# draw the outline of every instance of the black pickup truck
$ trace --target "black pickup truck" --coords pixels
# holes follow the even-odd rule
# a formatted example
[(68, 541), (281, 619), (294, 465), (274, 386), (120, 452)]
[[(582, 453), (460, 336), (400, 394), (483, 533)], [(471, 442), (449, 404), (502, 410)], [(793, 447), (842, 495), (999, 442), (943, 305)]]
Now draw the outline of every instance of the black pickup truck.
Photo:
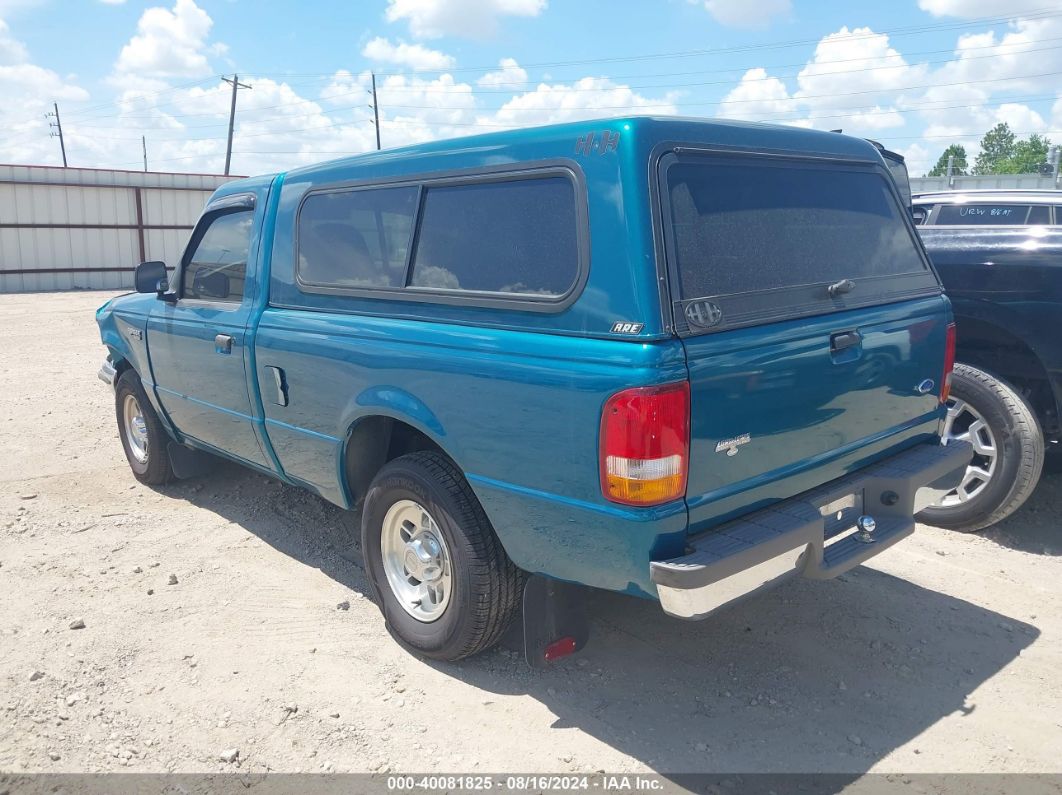
[(968, 439), (976, 453), (960, 486), (918, 517), (929, 524), (972, 532), (995, 524), (1018, 509), (1034, 489), (1041, 473), (1045, 450), (1062, 437), (1058, 415), (1062, 402), (1062, 191), (989, 191), (979, 190), (914, 195), (911, 207), (924, 243), (953, 304), (957, 327), (956, 359), (944, 439)]

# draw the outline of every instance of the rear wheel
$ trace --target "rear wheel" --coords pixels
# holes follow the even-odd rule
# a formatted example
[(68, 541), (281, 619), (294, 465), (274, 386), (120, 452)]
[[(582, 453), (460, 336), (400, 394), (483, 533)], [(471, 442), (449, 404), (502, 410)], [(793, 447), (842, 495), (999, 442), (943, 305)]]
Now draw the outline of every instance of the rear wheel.
[(1008, 385), (990, 374), (965, 364), (957, 364), (954, 369), (942, 441), (961, 440), (971, 442), (975, 453), (959, 486), (943, 497), (941, 501), (921, 512), (917, 518), (927, 524), (969, 532), (980, 530), (999, 522), (1016, 511), (1032, 493), (1040, 476), (1044, 458), (1044, 441), (1036, 418), (1026, 401)]
[(361, 537), (366, 569), (389, 630), (403, 645), (429, 658), (452, 661), (477, 653), (495, 644), (519, 612), (523, 575), (507, 557), (481, 506), (459, 470), (444, 456), (431, 452), (418, 452), (396, 458), (381, 469), (368, 490), (362, 514)]
[(134, 370), (126, 370), (118, 379), (115, 390), (116, 413), (120, 437), (130, 467), (137, 480), (148, 485), (161, 485), (172, 479), (173, 475), (166, 449), (169, 439), (143, 388), (139, 377)]

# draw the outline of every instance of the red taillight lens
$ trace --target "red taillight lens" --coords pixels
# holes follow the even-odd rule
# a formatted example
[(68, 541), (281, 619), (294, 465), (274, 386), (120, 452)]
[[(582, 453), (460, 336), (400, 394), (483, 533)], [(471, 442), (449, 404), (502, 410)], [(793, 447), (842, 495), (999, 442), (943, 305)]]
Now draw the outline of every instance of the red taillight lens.
[(639, 506), (656, 505), (681, 497), (686, 491), (689, 453), (689, 430), (690, 398), (688, 381), (664, 386), (627, 389), (612, 396), (605, 403), (601, 422), (600, 451), (601, 488), (604, 496), (612, 502)]
[(946, 327), (946, 344), (944, 364), (941, 386), (940, 399), (940, 403), (945, 403), (948, 399), (950, 393), (952, 374), (955, 359), (956, 343), (956, 325), (952, 323)]

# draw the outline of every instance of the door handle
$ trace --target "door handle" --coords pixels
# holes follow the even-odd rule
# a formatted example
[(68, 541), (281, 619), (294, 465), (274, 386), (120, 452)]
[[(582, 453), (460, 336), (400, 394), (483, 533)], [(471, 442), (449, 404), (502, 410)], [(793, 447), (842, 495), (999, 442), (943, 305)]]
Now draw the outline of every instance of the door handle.
[(862, 341), (862, 335), (857, 331), (852, 331), (842, 332), (831, 335), (830, 341), (831, 343), (831, 352), (836, 353), (849, 348), (859, 345)]
[(265, 369), (271, 372), (273, 379), (276, 394), (272, 402), (279, 406), (286, 407), (288, 404), (288, 386), (284, 372), (282, 368), (275, 366), (266, 366)]
[(215, 352), (220, 354), (227, 355), (231, 353), (233, 342), (233, 337), (226, 334), (217, 334), (214, 339), (215, 345)]

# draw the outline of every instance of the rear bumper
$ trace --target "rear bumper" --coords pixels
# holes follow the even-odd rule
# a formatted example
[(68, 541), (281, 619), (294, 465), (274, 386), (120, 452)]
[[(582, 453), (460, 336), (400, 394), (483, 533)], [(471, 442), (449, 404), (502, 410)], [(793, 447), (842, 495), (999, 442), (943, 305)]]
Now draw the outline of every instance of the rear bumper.
[[(817, 579), (830, 579), (860, 564), (912, 533), (915, 525), (914, 515), (959, 484), (973, 451), (967, 442), (944, 445), (924, 444), (818, 488), (689, 539), (687, 555), (650, 564), (650, 574), (665, 612), (678, 618), (699, 619), (732, 602), (768, 588), (789, 577), (800, 575)], [(873, 517), (876, 528), (871, 535), (855, 532), (856, 519), (862, 515)]]

